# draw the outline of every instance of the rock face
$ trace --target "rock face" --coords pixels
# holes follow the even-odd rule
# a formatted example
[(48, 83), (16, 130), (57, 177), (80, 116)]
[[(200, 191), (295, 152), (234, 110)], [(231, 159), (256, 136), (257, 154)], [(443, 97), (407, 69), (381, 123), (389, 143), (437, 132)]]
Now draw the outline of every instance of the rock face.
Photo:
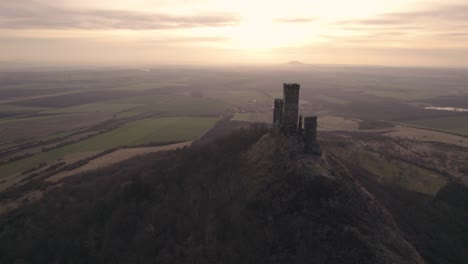
[(160, 153), (138, 158), (119, 165), (71, 179), (62, 187), (47, 194), (41, 202), (16, 211), (0, 220), (0, 263), (14, 263), (18, 261), (40, 263), (365, 263), (424, 263), (418, 253), (404, 238), (386, 210), (349, 175), (344, 168), (325, 152), (321, 155), (298, 155), (291, 161), (288, 139), (284, 136), (245, 131), (210, 144), (198, 145), (164, 154)]

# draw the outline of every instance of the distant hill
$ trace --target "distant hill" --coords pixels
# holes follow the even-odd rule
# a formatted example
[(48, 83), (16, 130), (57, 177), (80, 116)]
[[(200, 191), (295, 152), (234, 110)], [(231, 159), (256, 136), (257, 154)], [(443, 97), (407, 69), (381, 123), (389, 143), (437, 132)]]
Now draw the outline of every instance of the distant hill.
[(27, 205), (0, 218), (0, 263), (236, 263), (424, 263), (419, 254), (405, 239), (389, 213), (374, 197), (364, 190), (339, 162), (327, 154), (320, 156), (304, 156), (291, 160), (285, 137), (268, 135), (266, 128), (255, 127), (248, 130), (242, 130), (213, 142), (195, 143), (192, 147), (135, 158), (119, 165), (67, 179), (63, 187), (48, 192), (40, 202)]
[(299, 61), (291, 61), (287, 63), (289, 64), (287, 65), (304, 65), (306, 64)]

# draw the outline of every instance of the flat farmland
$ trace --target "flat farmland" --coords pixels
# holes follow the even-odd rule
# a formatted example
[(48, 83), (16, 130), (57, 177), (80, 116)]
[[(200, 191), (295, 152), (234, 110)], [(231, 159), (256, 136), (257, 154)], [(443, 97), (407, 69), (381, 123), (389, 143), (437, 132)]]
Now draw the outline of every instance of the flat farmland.
[(336, 97), (334, 97), (326, 95), (319, 95), (318, 98), (319, 99), (323, 101), (335, 104), (345, 104), (350, 102)]
[(253, 90), (230, 90), (225, 93), (225, 94), (220, 96), (221, 99), (227, 103), (235, 105), (245, 105), (253, 101), (260, 102), (258, 103), (272, 102), (274, 98), (270, 93), (260, 91), (251, 89)]
[(164, 117), (162, 118), (148, 118), (128, 123), (121, 127), (106, 133), (94, 137), (76, 144), (70, 145), (67, 149), (72, 152), (91, 151), (100, 151), (119, 146), (132, 146), (156, 142), (185, 141), (190, 141), (201, 135), (215, 124), (218, 118), (206, 117)]
[(145, 113), (147, 111), (143, 108), (145, 107), (138, 107), (130, 109), (118, 113), (116, 116), (117, 119), (121, 119), (134, 117), (141, 114)]
[(104, 133), (82, 141), (35, 155), (31, 157), (13, 162), (0, 166), (0, 175), (5, 176), (15, 174), (34, 167), (42, 163), (52, 161), (73, 153), (102, 151), (122, 146), (134, 146), (156, 142), (158, 143), (180, 141), (192, 141), (210, 129), (217, 122), (218, 118), (210, 117), (169, 117), (165, 118), (149, 118), (131, 122), (109, 132)]
[(148, 112), (164, 113), (171, 115), (216, 115), (225, 110), (226, 106), (224, 103), (218, 100), (206, 98), (200, 98), (187, 96), (169, 95), (151, 95), (147, 96), (142, 96), (123, 99), (115, 102), (126, 104), (143, 104), (142, 110), (143, 109)]
[(64, 132), (96, 125), (112, 118), (112, 115), (108, 113), (75, 113), (77, 114), (44, 116), (29, 118), (20, 118), (4, 120), (0, 120), (0, 142), (13, 142), (49, 136), (59, 132)]
[(9, 144), (0, 144), (0, 151), (3, 150), (10, 148), (15, 146), (17, 144), (11, 143), (7, 143)]
[(232, 119), (232, 120), (237, 121), (260, 122), (262, 122), (266, 123), (270, 122), (271, 116), (271, 112), (263, 112), (257, 111), (259, 112), (238, 113), (235, 113)]
[[(256, 68), (245, 67), (237, 69), (219, 69), (165, 68), (114, 70), (84, 70), (53, 72), (0, 73), (0, 99), (9, 101), (0, 105), (0, 149), (18, 146), (8, 151), (3, 160), (8, 162), (10, 157), (21, 157), (24, 152), (37, 155), (5, 164), (0, 167), (0, 176), (6, 172), (17, 172), (76, 153), (98, 152), (123, 145), (130, 146), (159, 142), (192, 140), (211, 127), (220, 115), (234, 114), (234, 120), (271, 122), (271, 108), (274, 98), (282, 97), (282, 82), (297, 82), (301, 84), (301, 113), (319, 115), (319, 131), (358, 131), (360, 120), (372, 121), (383, 120), (398, 122), (417, 127), (467, 135), (468, 119), (445, 112), (425, 109), (420, 105), (439, 105), (464, 104), (466, 98), (458, 95), (468, 93), (466, 74), (455, 71), (439, 71), (384, 68), (378, 69), (346, 67)], [(403, 132), (399, 126), (388, 132), (391, 137), (417, 137), (421, 140), (439, 140), (439, 135), (432, 137), (436, 131), (405, 128)], [(452, 134), (445, 133), (453, 144), (466, 144)], [(74, 134), (82, 128), (86, 132)], [(85, 140), (87, 133), (91, 136)]]
[(114, 89), (122, 90), (143, 91), (157, 89), (173, 86), (184, 86), (188, 84), (185, 84), (187, 83), (174, 81), (175, 82), (167, 81), (164, 81), (160, 82), (145, 82), (126, 85), (122, 86), (118, 86)]
[(465, 136), (468, 136), (468, 115), (460, 115), (456, 116), (445, 117), (415, 120), (404, 122), (404, 124), (424, 128), (436, 130), (446, 132), (457, 134)]
[(43, 107), (60, 108), (92, 103), (103, 101), (116, 99), (123, 98), (136, 95), (137, 93), (133, 91), (115, 90), (96, 90), (92, 91), (86, 91), (67, 94), (49, 96), (35, 99), (29, 99), (21, 101), (15, 101), (13, 105), (36, 107)]
[(110, 119), (112, 118), (112, 114), (106, 113), (74, 113), (76, 114), (58, 115), (54, 115), (26, 118), (4, 119), (0, 121), (0, 142), (11, 143), (11, 142), (22, 141), (29, 139), (33, 139), (48, 136), (60, 132), (70, 131), (75, 129), (87, 127), (95, 125)]
[(445, 107), (468, 108), (468, 92), (464, 91), (466, 92), (458, 92), (447, 95), (442, 96), (425, 101), (426, 102), (434, 106)]
[(318, 130), (321, 131), (333, 131), (337, 130), (356, 131), (359, 129), (359, 124), (360, 120), (353, 119), (334, 116), (320, 116), (318, 119)]
[(8, 118), (12, 118), (20, 116), (34, 114), (40, 111), (47, 110), (48, 108), (33, 107), (29, 107), (12, 105), (0, 104), (0, 121), (3, 117), (3, 119)]
[(426, 100), (435, 98), (444, 95), (444, 91), (425, 90), (423, 89), (418, 90), (416, 89), (409, 89), (401, 88), (403, 89), (398, 89), (390, 90), (392, 89), (384, 90), (378, 90), (374, 89), (365, 91), (366, 94), (374, 95), (378, 97), (394, 99), (402, 100), (406, 101), (421, 100)]
[(90, 171), (109, 166), (137, 156), (163, 151), (174, 150), (178, 148), (182, 148), (191, 145), (191, 142), (183, 142), (167, 145), (154, 147), (150, 147), (128, 148), (120, 149), (105, 155), (92, 160), (85, 165), (73, 170), (69, 171), (65, 171), (48, 178), (47, 177), (47, 181), (53, 182), (57, 182), (66, 177)]
[(33, 107), (21, 106), (4, 104), (2, 105), (0, 105), (0, 113), (15, 112), (15, 113), (26, 112), (34, 112), (41, 111), (49, 109), (50, 108), (38, 107)]
[(71, 113), (80, 113), (99, 112), (112, 113), (116, 113), (124, 111), (142, 106), (142, 104), (127, 104), (97, 103), (92, 104), (87, 104), (70, 107), (50, 110), (44, 111), (40, 113), (45, 114), (50, 114)]
[(255, 118), (256, 113), (250, 112), (246, 113), (235, 113), (232, 119), (232, 120), (239, 121), (245, 121), (252, 122), (256, 119)]

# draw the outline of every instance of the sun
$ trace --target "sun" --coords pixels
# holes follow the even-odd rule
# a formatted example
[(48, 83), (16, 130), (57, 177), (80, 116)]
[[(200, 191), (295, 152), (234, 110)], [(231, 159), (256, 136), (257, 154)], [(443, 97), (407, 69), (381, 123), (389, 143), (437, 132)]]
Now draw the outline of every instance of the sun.
[(238, 27), (229, 30), (229, 34), (232, 40), (230, 44), (233, 48), (263, 50), (269, 50), (286, 46), (294, 46), (307, 44), (314, 35), (314, 31), (310, 24), (299, 24), (291, 23), (289, 24), (279, 23), (276, 18), (265, 16), (261, 17), (253, 17), (245, 19)]

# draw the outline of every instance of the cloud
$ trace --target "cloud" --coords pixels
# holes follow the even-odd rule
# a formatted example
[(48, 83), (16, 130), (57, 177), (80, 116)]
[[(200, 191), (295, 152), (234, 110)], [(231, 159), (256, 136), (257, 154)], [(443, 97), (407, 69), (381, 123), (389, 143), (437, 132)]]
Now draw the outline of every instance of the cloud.
[[(219, 43), (227, 42), (231, 38), (219, 36), (166, 36), (164, 37), (156, 38), (152, 37), (148, 38), (133, 39), (130, 41), (125, 41), (107, 40), (113, 44), (124, 43), (128, 43), (137, 45), (174, 44), (196, 44)], [(0, 43), (4, 44), (7, 43), (18, 43), (22, 42), (30, 44), (52, 42), (76, 42), (76, 40), (82, 41), (86, 41), (87, 43), (100, 41), (101, 43), (106, 42), (102, 40), (81, 38), (69, 38), (61, 36), (52, 38), (47, 36), (41, 37), (27, 37), (29, 36), (22, 37), (4, 36), (0, 36)]]
[(154, 38), (145, 38), (131, 41), (130, 44), (138, 46), (148, 46), (161, 45), (182, 46), (186, 47), (191, 46), (204, 46), (209, 45), (209, 46), (222, 44), (227, 42), (231, 39), (227, 37), (217, 36), (164, 36), (166, 37)]
[(307, 23), (316, 21), (316, 19), (314, 18), (279, 18), (275, 20), (275, 22), (282, 23)]
[(324, 34), (319, 37), (333, 41), (337, 41), (341, 43), (355, 43), (359, 44), (364, 43), (375, 43), (378, 41), (383, 42), (381, 41), (386, 41), (397, 40), (402, 37), (408, 34), (407, 32), (399, 31), (383, 31), (379, 32), (375, 32), (371, 33), (372, 32), (365, 33), (358, 35), (342, 35)]
[(227, 37), (209, 36), (198, 36), (196, 37), (178, 37), (170, 38), (166, 39), (166, 41), (171, 42), (225, 42), (230, 40), (231, 39)]
[(8, 1), (0, 2), (0, 28), (9, 29), (82, 29), (86, 30), (113, 29), (144, 30), (156, 30), (180, 28), (213, 27), (222, 27), (235, 25), (239, 23), (239, 18), (230, 14), (207, 14), (186, 16), (157, 13), (149, 13), (133, 11), (119, 10), (74, 9), (52, 6), (32, 1)]
[(456, 33), (449, 33), (439, 34), (440, 37), (458, 38), (468, 38), (468, 32), (458, 32)]
[(366, 30), (374, 28), (379, 28), (383, 29), (388, 28), (401, 28), (405, 27), (410, 28), (432, 30), (446, 30), (455, 27), (468, 27), (468, 5), (449, 5), (447, 6), (438, 6), (431, 9), (417, 11), (385, 13), (375, 17), (364, 19), (344, 20), (336, 22), (334, 25), (340, 27), (355, 27), (356, 29), (360, 28)]
[(468, 41), (468, 5), (447, 5), (443, 6), (439, 5), (422, 10), (399, 12), (385, 13), (372, 17), (338, 21), (329, 25), (334, 32), (333, 34), (325, 34), (320, 37), (328, 40), (345, 44), (380, 46), (397, 46), (408, 45), (413, 47), (417, 45), (424, 47), (441, 45), (457, 47)]

